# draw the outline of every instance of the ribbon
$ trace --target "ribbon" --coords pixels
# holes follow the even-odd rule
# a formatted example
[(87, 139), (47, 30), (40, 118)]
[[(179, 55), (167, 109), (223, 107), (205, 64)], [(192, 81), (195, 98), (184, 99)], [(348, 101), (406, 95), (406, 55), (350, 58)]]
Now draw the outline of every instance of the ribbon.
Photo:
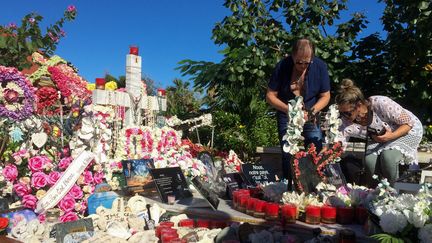
[(56, 182), (54, 186), (50, 188), (46, 194), (42, 199), (38, 201), (35, 212), (39, 214), (44, 213), (49, 209), (57, 205), (60, 200), (67, 194), (72, 187), (88, 165), (95, 157), (94, 153), (87, 151), (83, 151), (69, 166), (64, 173), (60, 179)]

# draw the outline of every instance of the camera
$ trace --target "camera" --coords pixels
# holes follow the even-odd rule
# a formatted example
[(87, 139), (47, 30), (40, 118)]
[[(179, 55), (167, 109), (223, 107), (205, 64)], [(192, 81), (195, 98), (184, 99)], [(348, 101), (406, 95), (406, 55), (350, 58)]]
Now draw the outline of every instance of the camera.
[(369, 126), (367, 126), (367, 131), (369, 135), (381, 136), (385, 134), (386, 132), (386, 131), (385, 127), (383, 127), (379, 129), (374, 128)]

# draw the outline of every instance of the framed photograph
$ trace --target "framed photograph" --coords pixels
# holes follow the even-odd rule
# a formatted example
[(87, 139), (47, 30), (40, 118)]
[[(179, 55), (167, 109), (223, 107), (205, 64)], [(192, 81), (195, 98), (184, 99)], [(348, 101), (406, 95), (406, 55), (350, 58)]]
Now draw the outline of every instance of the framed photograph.
[(203, 162), (203, 163), (206, 167), (207, 172), (207, 176), (208, 176), (211, 178), (215, 177), (217, 173), (214, 163), (213, 158), (209, 152), (203, 151), (205, 152), (201, 152), (197, 155), (197, 159)]
[(397, 191), (400, 194), (404, 193), (405, 194), (411, 194), (416, 195), (421, 187), (420, 184), (411, 183), (399, 182), (395, 182), (394, 187)]
[(126, 181), (126, 185), (129, 187), (144, 187), (149, 184), (153, 181), (152, 177), (149, 170), (154, 168), (153, 159), (138, 159), (136, 160), (122, 160), (123, 171)]

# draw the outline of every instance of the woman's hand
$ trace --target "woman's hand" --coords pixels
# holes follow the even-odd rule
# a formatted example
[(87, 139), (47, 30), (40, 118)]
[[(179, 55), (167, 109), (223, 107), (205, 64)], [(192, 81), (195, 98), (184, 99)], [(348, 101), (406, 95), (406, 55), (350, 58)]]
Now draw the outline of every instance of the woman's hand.
[(389, 141), (395, 139), (394, 134), (390, 128), (385, 127), (386, 131), (383, 135), (380, 136), (372, 135), (373, 140), (379, 143), (384, 143)]

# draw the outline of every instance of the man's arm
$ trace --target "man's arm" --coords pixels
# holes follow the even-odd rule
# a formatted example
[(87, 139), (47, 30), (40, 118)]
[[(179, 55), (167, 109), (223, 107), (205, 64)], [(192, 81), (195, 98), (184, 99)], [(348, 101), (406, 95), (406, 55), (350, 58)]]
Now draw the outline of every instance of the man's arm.
[(275, 91), (269, 88), (267, 90), (266, 96), (266, 100), (271, 106), (280, 111), (286, 113), (288, 112), (288, 105), (284, 103), (277, 97), (278, 93), (278, 91)]
[(326, 91), (328, 92), (321, 93), (319, 94), (319, 98), (315, 105), (311, 108), (315, 111), (313, 112), (316, 113), (320, 111), (327, 106), (330, 100), (330, 91)]

